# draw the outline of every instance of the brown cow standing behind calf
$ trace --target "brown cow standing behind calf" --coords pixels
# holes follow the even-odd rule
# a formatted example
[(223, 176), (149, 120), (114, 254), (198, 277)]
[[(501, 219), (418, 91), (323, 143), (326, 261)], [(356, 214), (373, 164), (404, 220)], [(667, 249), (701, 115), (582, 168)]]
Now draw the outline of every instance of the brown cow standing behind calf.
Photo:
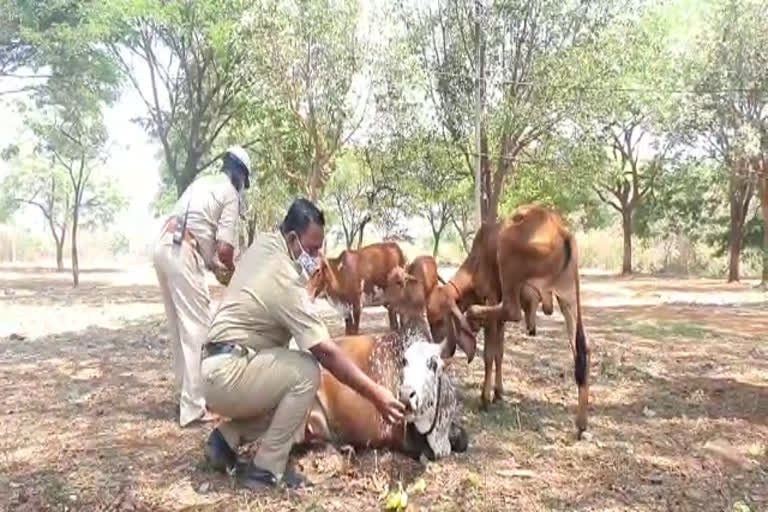
[(428, 298), (428, 317), (433, 339), (439, 341), (452, 330), (451, 313), (457, 306), (466, 311), (468, 320), (483, 320), (485, 335), (484, 362), (485, 375), (481, 399), (485, 409), (491, 400), (491, 374), (495, 365), (494, 401), (502, 398), (503, 326), (505, 321), (517, 321), (521, 319), (521, 292), (526, 283), (538, 290), (545, 314), (552, 315), (554, 293), (564, 317), (575, 366), (574, 376), (578, 387), (578, 402), (576, 424), (580, 435), (587, 427), (590, 352), (583, 329), (580, 300), (577, 245), (575, 239), (556, 212), (538, 205), (525, 205), (516, 209), (507, 220), (492, 224), (484, 224), (475, 236), (470, 253), (447, 285), (436, 287)]
[[(360, 314), (363, 306), (384, 305), (388, 310), (389, 325), (391, 330), (396, 330), (398, 326), (396, 312), (375, 295), (377, 288), (383, 292), (387, 283), (387, 276), (393, 268), (406, 266), (406, 259), (399, 245), (394, 242), (383, 242), (369, 245), (357, 250), (344, 250), (337, 258), (329, 258), (321, 262), (320, 268), (310, 280), (308, 291), (313, 298), (325, 296), (332, 305), (343, 312), (345, 319), (345, 334), (354, 335), (359, 333)], [(364, 295), (367, 300), (363, 302)]]

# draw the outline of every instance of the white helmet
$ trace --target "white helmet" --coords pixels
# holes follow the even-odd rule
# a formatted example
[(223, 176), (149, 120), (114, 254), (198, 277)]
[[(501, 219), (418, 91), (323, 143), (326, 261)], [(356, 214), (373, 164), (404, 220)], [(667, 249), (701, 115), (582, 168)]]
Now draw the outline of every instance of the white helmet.
[(250, 172), (250, 159), (248, 154), (242, 146), (234, 145), (229, 147), (225, 153), (225, 156), (229, 156), (236, 160), (244, 167), (245, 171), (245, 188), (249, 188), (250, 182), (249, 178)]

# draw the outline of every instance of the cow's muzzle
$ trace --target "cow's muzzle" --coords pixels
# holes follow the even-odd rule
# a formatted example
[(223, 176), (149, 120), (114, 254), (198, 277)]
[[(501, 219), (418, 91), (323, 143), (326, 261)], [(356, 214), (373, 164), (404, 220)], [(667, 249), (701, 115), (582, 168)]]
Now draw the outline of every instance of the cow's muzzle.
[(412, 412), (418, 410), (418, 395), (414, 389), (409, 386), (404, 385), (400, 387), (399, 399), (402, 404), (406, 406), (407, 411)]

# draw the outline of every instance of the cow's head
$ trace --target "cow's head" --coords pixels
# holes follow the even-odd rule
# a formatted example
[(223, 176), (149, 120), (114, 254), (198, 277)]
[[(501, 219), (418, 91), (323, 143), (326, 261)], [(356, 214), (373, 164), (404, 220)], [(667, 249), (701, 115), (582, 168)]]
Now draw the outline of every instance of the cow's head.
[(325, 257), (321, 257), (319, 263), (318, 269), (310, 278), (307, 285), (307, 289), (308, 293), (313, 300), (319, 297), (323, 299), (326, 295), (326, 291), (329, 281), (333, 278), (330, 272), (328, 261)]
[(423, 284), (416, 278), (406, 272), (404, 268), (400, 267), (395, 267), (389, 273), (387, 277), (387, 283), (384, 295), (386, 302), (392, 306), (398, 314), (409, 316), (415, 314), (422, 315), (426, 310), (426, 300)]
[(459, 309), (457, 303), (457, 293), (451, 284), (436, 287), (430, 294), (427, 301), (427, 307), (428, 319), (433, 339), (437, 342), (446, 340), (455, 352), (456, 344), (466, 353), (468, 362), (473, 360), (476, 349), (476, 342), (475, 333), (467, 321), (466, 317)]
[(351, 306), (344, 299), (344, 260), (343, 255), (336, 258), (321, 258), (318, 269), (309, 280), (307, 287), (310, 297), (314, 300), (318, 298), (325, 298), (333, 308), (343, 317), (349, 316), (351, 312)]
[(437, 458), (450, 454), (454, 442), (451, 438), (453, 422), (458, 404), (451, 381), (444, 371), (448, 361), (445, 346), (432, 343), (422, 341), (411, 344), (405, 351), (402, 363), (403, 367), (403, 378), (399, 392), (401, 401), (406, 407), (406, 422), (413, 424), (418, 433), (425, 436), (431, 452), (431, 458)]

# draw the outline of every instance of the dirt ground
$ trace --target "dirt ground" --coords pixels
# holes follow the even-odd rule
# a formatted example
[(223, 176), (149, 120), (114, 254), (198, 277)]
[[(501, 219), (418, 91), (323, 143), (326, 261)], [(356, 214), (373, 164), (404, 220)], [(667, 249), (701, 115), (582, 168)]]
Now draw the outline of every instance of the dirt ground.
[[(622, 279), (584, 272), (582, 288), (586, 332), (593, 348), (589, 439), (576, 441), (573, 421), (576, 398), (571, 359), (559, 310), (549, 317), (538, 313), (539, 336), (525, 337), (519, 325), (509, 324), (505, 344), (504, 402), (483, 413), (478, 410), (483, 369), (482, 354), (469, 366), (461, 359), (451, 367), (463, 401), (463, 419), (470, 436), (469, 452), (424, 465), (394, 454), (370, 451), (344, 457), (330, 450), (301, 456), (299, 463), (318, 485), (310, 490), (252, 493), (235, 488), (229, 478), (211, 472), (203, 462), (202, 447), (211, 425), (180, 429), (176, 421), (168, 337), (161, 303), (151, 267), (116, 270), (98, 269), (85, 273), (79, 290), (71, 290), (69, 277), (39, 268), (0, 267), (0, 510), (134, 510), (234, 510), (359, 511), (382, 510), (386, 489), (400, 480), (405, 488), (423, 479), (424, 489), (410, 491), (408, 510), (753, 511), (768, 510), (768, 298), (749, 283), (728, 286), (719, 281), (641, 277)], [(386, 328), (383, 310), (370, 309), (363, 312), (362, 328), (370, 332)], [(334, 334), (343, 332), (338, 318), (328, 309), (328, 321)]]

